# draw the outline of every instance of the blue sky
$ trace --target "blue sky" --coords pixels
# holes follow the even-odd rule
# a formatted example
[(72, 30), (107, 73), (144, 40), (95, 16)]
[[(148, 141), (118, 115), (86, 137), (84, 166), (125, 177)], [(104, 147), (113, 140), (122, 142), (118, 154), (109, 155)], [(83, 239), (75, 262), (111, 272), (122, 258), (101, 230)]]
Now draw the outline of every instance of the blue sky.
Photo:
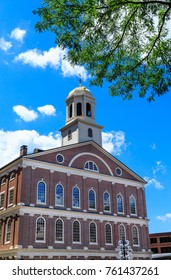
[(19, 147), (24, 144), (28, 145), (29, 153), (35, 148), (49, 149), (60, 145), (60, 135), (58, 131), (65, 123), (65, 100), (69, 92), (79, 85), (78, 76), (82, 74), (83, 85), (90, 89), (96, 99), (96, 119), (97, 123), (104, 126), (103, 133), (103, 147), (147, 181), (146, 191), (147, 207), (150, 232), (160, 232), (171, 231), (171, 150), (170, 146), (171, 140), (170, 126), (171, 114), (170, 106), (171, 102), (171, 96), (170, 92), (150, 103), (135, 96), (132, 101), (122, 101), (122, 99), (109, 96), (107, 84), (100, 88), (89, 86), (88, 72), (82, 67), (72, 67), (67, 60), (63, 62), (62, 58), (66, 51), (61, 49), (54, 43), (55, 39), (54, 35), (48, 32), (38, 33), (33, 29), (38, 17), (33, 15), (32, 11), (40, 6), (41, 0), (0, 0), (0, 152), (1, 156), (0, 163), (1, 168), (4, 164), (19, 156)]

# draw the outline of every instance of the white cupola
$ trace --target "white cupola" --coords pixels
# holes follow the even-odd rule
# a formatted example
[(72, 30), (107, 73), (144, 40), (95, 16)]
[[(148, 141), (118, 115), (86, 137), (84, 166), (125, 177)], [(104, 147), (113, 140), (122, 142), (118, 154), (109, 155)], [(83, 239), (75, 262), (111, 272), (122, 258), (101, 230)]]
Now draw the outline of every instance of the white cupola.
[(102, 126), (96, 124), (95, 117), (95, 99), (92, 94), (86, 87), (80, 86), (71, 91), (68, 96), (66, 100), (66, 125), (60, 129), (62, 136), (62, 146), (93, 140), (100, 145), (102, 145), (102, 136), (101, 134)]

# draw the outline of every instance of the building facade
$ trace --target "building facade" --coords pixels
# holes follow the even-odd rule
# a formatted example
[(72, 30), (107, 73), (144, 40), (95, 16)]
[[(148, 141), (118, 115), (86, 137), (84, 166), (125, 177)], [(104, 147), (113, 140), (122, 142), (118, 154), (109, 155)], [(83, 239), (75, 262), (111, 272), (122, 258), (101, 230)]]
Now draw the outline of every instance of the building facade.
[(22, 146), (19, 157), (0, 169), (0, 259), (6, 259), (10, 258), (15, 259), (118, 259), (118, 240), (128, 239), (132, 250), (133, 259), (151, 259), (151, 254), (149, 248), (148, 222), (146, 210), (146, 203), (144, 189), (145, 181), (133, 171), (102, 148), (102, 126), (96, 124), (95, 115), (95, 100), (91, 92), (84, 87), (80, 86), (69, 93), (66, 102), (66, 125), (60, 129), (62, 137), (62, 146), (45, 151), (37, 149), (31, 154), (27, 154), (27, 146)]
[(152, 253), (152, 258), (155, 259), (171, 259), (171, 232), (164, 232), (160, 233), (154, 233), (149, 235), (150, 237), (150, 246)]

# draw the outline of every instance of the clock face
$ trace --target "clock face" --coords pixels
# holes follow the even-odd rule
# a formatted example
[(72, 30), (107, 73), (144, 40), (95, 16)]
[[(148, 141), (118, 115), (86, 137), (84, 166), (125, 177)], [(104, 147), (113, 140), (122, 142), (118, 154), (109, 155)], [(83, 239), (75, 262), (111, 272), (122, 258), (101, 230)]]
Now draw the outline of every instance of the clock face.
[(64, 159), (63, 155), (59, 154), (56, 156), (56, 158), (57, 162), (61, 163), (65, 160)]

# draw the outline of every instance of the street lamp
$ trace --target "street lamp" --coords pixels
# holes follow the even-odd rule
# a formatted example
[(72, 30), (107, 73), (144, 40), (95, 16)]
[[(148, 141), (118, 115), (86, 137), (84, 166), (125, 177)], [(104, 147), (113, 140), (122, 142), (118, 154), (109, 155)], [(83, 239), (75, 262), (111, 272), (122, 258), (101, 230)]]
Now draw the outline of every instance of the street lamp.
[(132, 258), (132, 249), (131, 249), (129, 241), (124, 239), (124, 238), (121, 240), (119, 240), (117, 250), (118, 248), (119, 253), (118, 251), (118, 259), (121, 260), (131, 260)]

